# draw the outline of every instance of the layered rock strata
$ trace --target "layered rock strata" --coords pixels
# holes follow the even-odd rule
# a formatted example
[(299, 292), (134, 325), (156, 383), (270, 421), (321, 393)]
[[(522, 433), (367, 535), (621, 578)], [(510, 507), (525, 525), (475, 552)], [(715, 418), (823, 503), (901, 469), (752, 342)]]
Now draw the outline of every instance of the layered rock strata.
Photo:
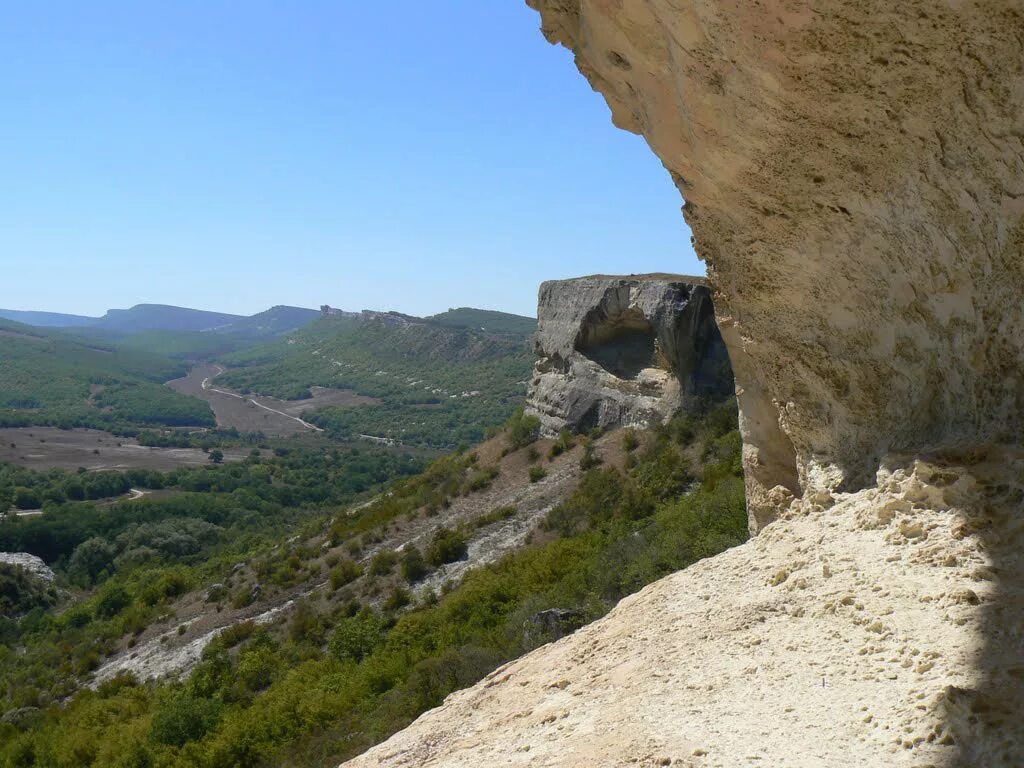
[(663, 422), (691, 400), (732, 394), (733, 384), (727, 352), (715, 322), (711, 294), (701, 278), (666, 275), (645, 275), (624, 277), (595, 276), (546, 282), (540, 287), (538, 305), (538, 330), (534, 339), (537, 359), (527, 398), (527, 412), (540, 417), (543, 432), (551, 437), (566, 428), (579, 432), (618, 426), (649, 427)]

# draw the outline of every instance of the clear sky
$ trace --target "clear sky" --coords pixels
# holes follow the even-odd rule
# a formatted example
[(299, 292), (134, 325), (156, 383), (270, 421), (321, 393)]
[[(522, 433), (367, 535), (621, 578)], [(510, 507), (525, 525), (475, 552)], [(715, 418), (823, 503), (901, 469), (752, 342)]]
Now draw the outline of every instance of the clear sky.
[(423, 315), (465, 305), (534, 314), (537, 284), (547, 279), (594, 273), (672, 271), (702, 274), (680, 212), (681, 200), (663, 168), (641, 139), (612, 127), (605, 103), (575, 70), (570, 52), (549, 45), (539, 32), (539, 17), (520, 0), (303, 0), (48, 1), (7, 4), (0, 34), (0, 262), (0, 307), (93, 314), (142, 302), (165, 303), (249, 314), (275, 304), (387, 309)]

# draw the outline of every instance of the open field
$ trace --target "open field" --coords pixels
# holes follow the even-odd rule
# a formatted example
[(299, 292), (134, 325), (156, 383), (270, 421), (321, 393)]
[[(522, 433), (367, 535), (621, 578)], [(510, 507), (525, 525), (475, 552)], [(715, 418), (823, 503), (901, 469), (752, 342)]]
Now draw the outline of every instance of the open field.
[[(36, 469), (60, 468), (72, 470), (82, 466), (91, 471), (141, 469), (167, 471), (186, 466), (195, 466), (209, 463), (209, 457), (198, 448), (163, 448), (140, 446), (133, 438), (119, 437), (102, 431), (87, 429), (64, 430), (48, 427), (0, 428), (0, 461)], [(249, 448), (224, 448), (225, 461), (236, 461), (246, 458)]]
[(172, 380), (166, 384), (178, 392), (205, 400), (213, 410), (219, 427), (233, 427), (243, 432), (260, 431), (270, 437), (284, 437), (306, 432), (321, 431), (316, 427), (303, 421), (301, 417), (303, 412), (326, 406), (358, 406), (379, 403), (378, 399), (360, 395), (352, 391), (317, 387), (311, 387), (312, 398), (292, 401), (263, 396), (241, 395), (226, 388), (215, 385), (215, 378), (225, 371), (223, 367), (214, 365), (201, 365), (193, 368), (186, 377)]

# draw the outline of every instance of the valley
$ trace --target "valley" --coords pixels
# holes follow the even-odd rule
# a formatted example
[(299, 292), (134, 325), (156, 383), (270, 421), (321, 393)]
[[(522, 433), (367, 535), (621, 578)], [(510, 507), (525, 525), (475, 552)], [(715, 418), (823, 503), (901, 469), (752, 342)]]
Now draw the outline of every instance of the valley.
[[(54, 572), (55, 592), (20, 588), (17, 604), (43, 611), (0, 620), (0, 694), (10, 718), (0, 721), (0, 766), (17, 765), (25, 756), (54, 765), (114, 766), (128, 754), (136, 764), (254, 766), (282, 762), (326, 766), (356, 754), (398, 730), (452, 691), (471, 684), (504, 662), (604, 615), (622, 596), (683, 565), (742, 541), (746, 535), (735, 406), (728, 398), (704, 398), (653, 409), (644, 405), (655, 396), (606, 377), (600, 385), (616, 392), (592, 401), (614, 404), (596, 429), (568, 422), (543, 434), (541, 419), (524, 411), (533, 361), (527, 345), (533, 319), (462, 308), (435, 320), (385, 313), (329, 315), (277, 339), (189, 363), (187, 372), (167, 382), (167, 391), (210, 407), (215, 423), (203, 429), (146, 428), (124, 438), (93, 430), (32, 427), (9, 430), (21, 466), (0, 463), (0, 498), (21, 512), (0, 519), (0, 547), (14, 563), (36, 555)], [(683, 384), (684, 371), (666, 367), (659, 375), (670, 393)], [(282, 731), (279, 710), (296, 708), (298, 697), (307, 702)], [(558, 389), (571, 394), (580, 381), (545, 384), (555, 403)], [(0, 563), (0, 588), (24, 577)], [(672, 303), (658, 298), (648, 309), (653, 315), (671, 311)], [(673, 331), (661, 344), (670, 353), (677, 343)], [(584, 322), (590, 308), (580, 304), (575, 322)], [(196, 340), (178, 334), (175, 349)], [(621, 290), (649, 290), (634, 281)], [(149, 461), (133, 466), (121, 454)]]
[(187, 376), (167, 382), (167, 386), (179, 393), (207, 401), (213, 410), (218, 427), (237, 429), (242, 432), (259, 432), (269, 437), (285, 437), (306, 432), (322, 432), (322, 429), (301, 419), (305, 412), (325, 407), (355, 407), (381, 404), (381, 399), (360, 395), (350, 390), (331, 389), (315, 386), (310, 388), (311, 397), (295, 401), (291, 401), (252, 394), (242, 395), (224, 388), (215, 382), (227, 369), (217, 364), (201, 364), (191, 368)]
[[(210, 463), (210, 455), (198, 448), (168, 448), (140, 445), (135, 438), (117, 436), (103, 431), (87, 429), (59, 429), (51, 427), (25, 427), (21, 428), (0, 428), (0, 461), (34, 469), (58, 469), (75, 470), (81, 467), (91, 472), (110, 470), (145, 470), (168, 471), (183, 467), (203, 466)], [(224, 447), (222, 450), (225, 462), (239, 461), (249, 456), (250, 448)]]

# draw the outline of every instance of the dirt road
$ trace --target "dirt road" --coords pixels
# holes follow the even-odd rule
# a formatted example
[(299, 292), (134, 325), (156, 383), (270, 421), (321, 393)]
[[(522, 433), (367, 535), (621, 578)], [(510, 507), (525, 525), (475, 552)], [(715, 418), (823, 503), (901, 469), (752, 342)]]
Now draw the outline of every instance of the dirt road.
[(259, 431), (269, 436), (282, 437), (305, 432), (323, 432), (320, 428), (303, 419), (302, 414), (306, 411), (329, 405), (342, 406), (357, 406), (373, 404), (380, 401), (346, 390), (328, 389), (316, 387), (311, 388), (314, 397), (297, 401), (287, 401), (265, 396), (244, 395), (214, 385), (214, 379), (226, 370), (220, 365), (207, 364), (194, 367), (186, 377), (168, 382), (168, 386), (181, 393), (201, 398), (209, 403), (215, 414), (218, 426), (235, 428), (241, 431)]

